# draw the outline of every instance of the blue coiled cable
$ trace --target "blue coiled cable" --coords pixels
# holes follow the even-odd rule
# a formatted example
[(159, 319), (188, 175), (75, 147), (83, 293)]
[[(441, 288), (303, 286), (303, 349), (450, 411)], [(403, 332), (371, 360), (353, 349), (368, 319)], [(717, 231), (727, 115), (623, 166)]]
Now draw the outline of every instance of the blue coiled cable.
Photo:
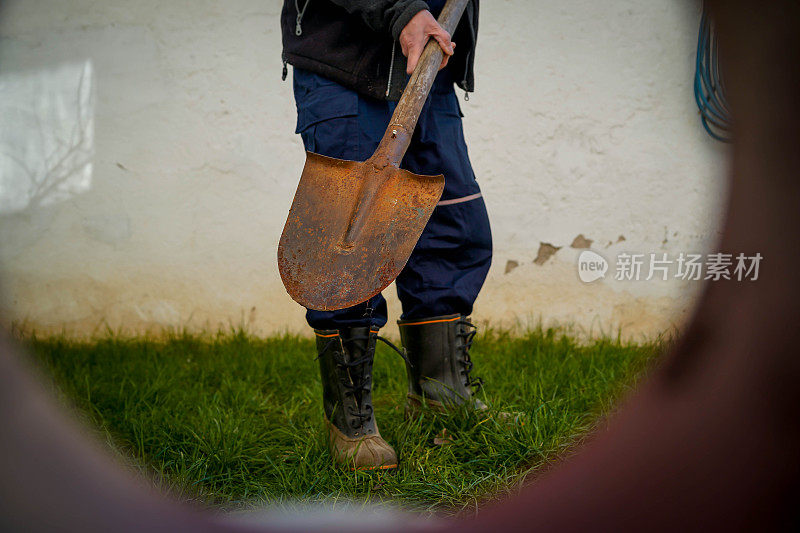
[(731, 133), (732, 127), (728, 103), (725, 97), (725, 89), (718, 62), (718, 45), (716, 33), (710, 20), (704, 11), (701, 19), (698, 40), (694, 89), (695, 99), (699, 108), (703, 127), (714, 139), (724, 142), (731, 142)]

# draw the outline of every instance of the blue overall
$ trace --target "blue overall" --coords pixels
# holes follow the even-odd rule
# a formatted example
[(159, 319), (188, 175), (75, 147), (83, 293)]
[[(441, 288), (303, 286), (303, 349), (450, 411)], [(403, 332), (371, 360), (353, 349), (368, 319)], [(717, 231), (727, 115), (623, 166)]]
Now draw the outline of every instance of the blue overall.
[[(454, 314), (469, 315), (489, 269), (492, 255), (491, 233), (485, 205), (469, 159), (463, 133), (460, 108), (451, 75), (446, 67), (437, 76), (401, 166), (413, 173), (427, 175), (444, 174), (445, 190), (407, 264), (395, 281), (403, 310), (402, 319), (415, 319)], [(298, 112), (297, 131), (301, 136), (306, 150), (334, 158), (361, 161), (368, 159), (376, 149), (388, 125), (396, 103), (365, 97), (317, 74), (294, 68), (294, 93)], [(382, 327), (387, 322), (387, 309), (385, 299), (379, 294), (364, 303), (351, 308), (328, 312), (308, 309), (306, 316), (309, 325), (316, 329), (328, 330), (363, 326)]]

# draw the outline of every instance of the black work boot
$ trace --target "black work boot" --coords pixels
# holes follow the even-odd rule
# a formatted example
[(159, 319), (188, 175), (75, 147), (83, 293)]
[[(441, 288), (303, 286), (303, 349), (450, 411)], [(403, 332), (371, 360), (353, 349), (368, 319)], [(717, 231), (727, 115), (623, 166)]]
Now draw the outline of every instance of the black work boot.
[(449, 407), (467, 405), (475, 409), (482, 410), (488, 407), (474, 395), (482, 382), (478, 379), (473, 380), (470, 375), (473, 366), (468, 353), (477, 328), (463, 315), (450, 315), (416, 320), (398, 321), (402, 342), (408, 356), (407, 369), (409, 388), (407, 397), (406, 412), (407, 416), (414, 416), (420, 412), (423, 404), (438, 411), (444, 411)]
[(380, 435), (374, 416), (371, 396), (373, 359), (375, 352), (377, 333), (366, 327), (337, 330), (315, 330), (323, 389), (323, 400), (330, 450), (335, 462), (356, 469), (370, 470), (396, 468), (397, 458), (395, 451)]

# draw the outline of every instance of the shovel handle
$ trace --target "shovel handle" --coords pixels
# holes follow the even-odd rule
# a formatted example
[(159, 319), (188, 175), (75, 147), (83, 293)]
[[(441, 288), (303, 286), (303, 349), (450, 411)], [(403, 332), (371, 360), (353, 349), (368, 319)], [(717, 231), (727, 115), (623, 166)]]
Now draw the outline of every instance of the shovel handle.
[[(424, 49), (417, 65), (398, 103), (386, 132), (375, 154), (378, 165), (389, 164), (398, 168), (409, 145), (418, 120), (442, 61), (444, 53), (437, 41), (431, 38)], [(456, 28), (469, 0), (448, 0), (437, 21), (443, 29), (452, 35)]]

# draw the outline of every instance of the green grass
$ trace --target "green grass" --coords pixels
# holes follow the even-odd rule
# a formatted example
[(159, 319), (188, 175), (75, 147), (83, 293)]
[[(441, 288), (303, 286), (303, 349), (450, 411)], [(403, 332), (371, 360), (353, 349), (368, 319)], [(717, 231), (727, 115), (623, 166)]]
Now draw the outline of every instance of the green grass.
[[(603, 340), (583, 346), (554, 330), (536, 330), (520, 336), (495, 331), (477, 338), (473, 351), (474, 374), (487, 382), (482, 395), (494, 408), (522, 412), (522, 426), (507, 427), (490, 416), (458, 413), (405, 422), (403, 412), (406, 379), (402, 359), (385, 347), (379, 347), (374, 369), (374, 404), (382, 435), (395, 447), (401, 460), (397, 472), (344, 472), (332, 466), (324, 441), (318, 369), (312, 340), (288, 336), (260, 339), (238, 332), (213, 336), (174, 335), (162, 340), (111, 337), (90, 342), (78, 342), (60, 338), (29, 338), (25, 341), (53, 379), (57, 392), (99, 428), (111, 447), (130, 458), (143, 473), (181, 497), (228, 509), (268, 503), (291, 507), (296, 502), (328, 502), (355, 499), (397, 504), (417, 510), (452, 514), (473, 509), (492, 494), (512, 492), (522, 480), (558, 457), (590, 429), (600, 414), (607, 412), (662, 347), (657, 343), (639, 345)], [(432, 439), (445, 428), (453, 443), (435, 447)]]

